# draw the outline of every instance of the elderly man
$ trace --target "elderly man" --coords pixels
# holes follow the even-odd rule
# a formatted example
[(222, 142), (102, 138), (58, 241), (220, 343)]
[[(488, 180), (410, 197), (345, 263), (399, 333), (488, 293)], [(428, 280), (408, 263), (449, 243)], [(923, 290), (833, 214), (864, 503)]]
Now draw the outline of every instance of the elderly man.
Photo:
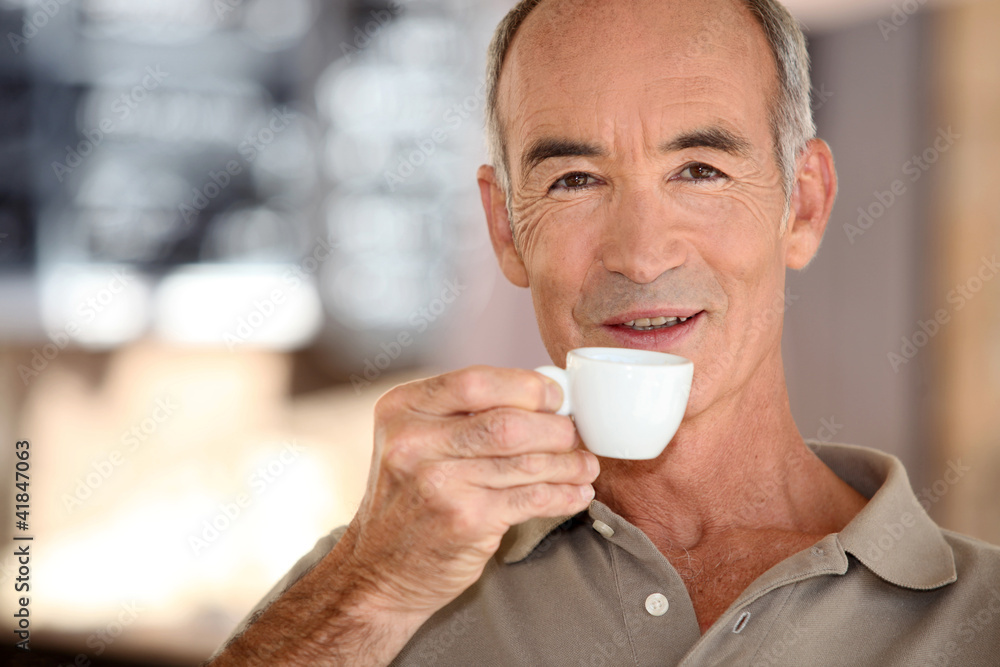
[(671, 352), (694, 360), (694, 381), (684, 420), (664, 454), (648, 462), (599, 458), (586, 450), (568, 418), (554, 414), (562, 398), (556, 385), (533, 371), (475, 367), (396, 387), (381, 398), (375, 409), (375, 448), (367, 493), (353, 522), (323, 539), (267, 597), (213, 664), (308, 665), (999, 665), (1000, 661), (1000, 549), (942, 530), (920, 509), (899, 460), (866, 448), (805, 444), (791, 417), (780, 351), (785, 270), (805, 267), (817, 251), (837, 190), (830, 148), (812, 135), (807, 57), (802, 35), (785, 9), (768, 0), (524, 0), (500, 24), (490, 51), (488, 127), (493, 165), (480, 168), (478, 179), (491, 238), (503, 272), (516, 285), (530, 288), (542, 337), (555, 363), (580, 346), (615, 346)]

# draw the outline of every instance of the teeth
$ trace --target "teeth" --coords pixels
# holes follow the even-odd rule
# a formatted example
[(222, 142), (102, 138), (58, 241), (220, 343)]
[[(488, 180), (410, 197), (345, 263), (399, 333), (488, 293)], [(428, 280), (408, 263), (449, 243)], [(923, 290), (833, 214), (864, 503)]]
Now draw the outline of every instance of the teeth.
[(687, 321), (691, 317), (668, 317), (660, 316), (653, 318), (642, 318), (623, 323), (624, 326), (640, 330), (648, 330), (655, 327), (672, 326)]

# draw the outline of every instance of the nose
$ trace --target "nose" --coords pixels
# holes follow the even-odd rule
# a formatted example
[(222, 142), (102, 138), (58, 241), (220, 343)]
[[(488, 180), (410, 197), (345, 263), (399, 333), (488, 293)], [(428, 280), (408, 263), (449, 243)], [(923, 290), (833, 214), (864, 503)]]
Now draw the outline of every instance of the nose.
[(601, 256), (604, 267), (609, 271), (621, 274), (638, 284), (650, 284), (664, 273), (683, 264), (686, 258), (686, 246), (678, 231), (677, 212), (652, 189), (634, 187), (623, 191), (609, 215), (603, 232)]

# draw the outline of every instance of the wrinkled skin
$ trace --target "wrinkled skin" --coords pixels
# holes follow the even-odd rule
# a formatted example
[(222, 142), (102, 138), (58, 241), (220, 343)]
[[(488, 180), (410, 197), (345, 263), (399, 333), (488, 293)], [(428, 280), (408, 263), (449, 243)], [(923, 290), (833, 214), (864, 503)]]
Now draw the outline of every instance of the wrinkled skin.
[[(821, 239), (825, 202), (805, 202), (817, 209), (783, 235), (785, 200), (768, 121), (768, 101), (776, 86), (775, 65), (760, 30), (747, 30), (748, 14), (729, 1), (700, 5), (669, 4), (674, 21), (663, 21), (664, 3), (555, 3), (541, 5), (520, 30), (505, 66), (501, 92), (512, 181), (512, 215), (518, 243), (505, 243), (506, 212), (495, 209), (504, 199), (494, 191), (495, 243), (507, 277), (517, 285), (530, 287), (542, 336), (551, 357), (560, 363), (575, 346), (620, 346), (602, 324), (610, 317), (644, 306), (704, 310), (701, 322), (679, 345), (649, 346), (693, 359), (696, 371), (688, 418), (746, 385), (759, 366), (779, 350), (781, 317), (759, 320), (783, 296), (785, 267), (800, 268), (812, 257)], [(658, 146), (682, 133), (719, 126), (745, 140), (745, 151), (737, 155), (704, 146), (663, 152)], [(532, 143), (544, 137), (593, 144), (607, 155), (555, 157), (526, 170), (521, 162)], [(816, 141), (815, 155), (804, 161), (805, 178), (822, 169), (829, 150)], [(494, 188), (488, 167), (480, 175)]]

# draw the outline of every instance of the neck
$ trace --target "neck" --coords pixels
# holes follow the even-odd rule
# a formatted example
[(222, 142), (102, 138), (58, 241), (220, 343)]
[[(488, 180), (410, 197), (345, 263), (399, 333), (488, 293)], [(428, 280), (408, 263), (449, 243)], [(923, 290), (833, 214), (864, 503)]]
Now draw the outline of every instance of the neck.
[(815, 535), (837, 532), (864, 506), (865, 499), (840, 479), (807, 448), (796, 427), (790, 410), (779, 350), (769, 362), (765, 362), (752, 375), (752, 381), (714, 402), (710, 407), (685, 419), (670, 445), (658, 458), (643, 462), (601, 458), (602, 471), (595, 483), (596, 497), (658, 542), (683, 550), (750, 530), (775, 530)]

